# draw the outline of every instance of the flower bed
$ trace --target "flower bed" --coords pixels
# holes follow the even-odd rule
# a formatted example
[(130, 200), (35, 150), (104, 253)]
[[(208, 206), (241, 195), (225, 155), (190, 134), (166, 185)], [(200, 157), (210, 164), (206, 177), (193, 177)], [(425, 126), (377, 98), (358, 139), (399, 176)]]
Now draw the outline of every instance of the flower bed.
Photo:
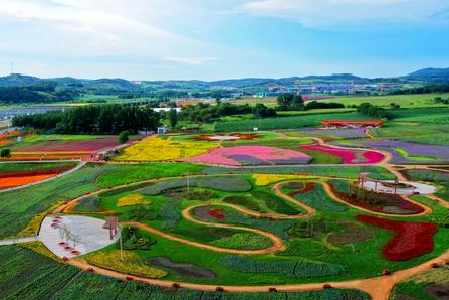
[(363, 138), (368, 136), (365, 133), (366, 128), (361, 128), (339, 129), (326, 129), (306, 128), (304, 129), (300, 129), (299, 132), (302, 133), (309, 135), (315, 136), (317, 135), (333, 137), (341, 139), (350, 139)]
[(383, 248), (383, 255), (386, 259), (394, 261), (403, 261), (418, 257), (433, 251), (434, 247), (433, 237), (437, 232), (437, 227), (435, 223), (425, 222), (408, 222), (384, 219), (379, 217), (364, 215), (358, 215), (357, 220), (367, 223), (373, 224), (374, 226), (394, 232), (396, 236)]
[(271, 164), (307, 164), (312, 158), (305, 154), (297, 151), (286, 149), (264, 146), (236, 146), (238, 147), (221, 148), (215, 149), (203, 154), (185, 159), (182, 160), (185, 161), (199, 163), (221, 165), (234, 165), (232, 166)]
[(256, 179), (256, 185), (259, 186), (264, 186), (281, 181), (290, 180), (312, 179), (318, 178), (316, 176), (302, 175), (280, 174), (253, 174), (252, 178)]
[(359, 141), (365, 147), (378, 148), (393, 153), (392, 163), (406, 163), (427, 162), (430, 160), (433, 162), (442, 162), (449, 161), (449, 146), (439, 145), (428, 145), (396, 140), (367, 140)]
[(246, 134), (238, 133), (216, 133), (218, 134), (210, 135), (200, 135), (194, 138), (194, 139), (198, 140), (202, 140), (215, 141), (222, 139), (223, 140), (228, 140), (226, 139), (232, 140), (236, 139), (247, 140), (252, 140), (257, 138), (261, 138), (262, 136), (255, 134), (250, 133)]
[(13, 147), (13, 151), (24, 152), (70, 152), (74, 151), (79, 152), (95, 152), (101, 149), (115, 147), (120, 145), (118, 140), (118, 136), (96, 136), (83, 139), (78, 138), (74, 135), (73, 139), (64, 139), (50, 136), (49, 138), (42, 138), (30, 145), (18, 145)]
[(24, 171), (26, 170), (14, 171), (6, 171), (0, 172), (0, 190), (24, 185), (36, 182), (50, 178), (73, 168), (73, 166), (61, 166), (63, 167), (51, 168), (47, 169)]
[(163, 139), (159, 137), (152, 137), (127, 148), (120, 154), (113, 159), (117, 161), (156, 161), (173, 160), (181, 158), (189, 157), (201, 154), (209, 150), (217, 147), (217, 143), (196, 142), (176, 141)]
[(224, 218), (225, 217), (224, 213), (223, 215), (224, 209), (209, 209), (209, 215), (214, 217), (216, 220), (220, 220)]
[(151, 204), (151, 202), (147, 200), (145, 200), (143, 196), (140, 194), (130, 194), (132, 195), (128, 195), (119, 199), (117, 205), (118, 207), (127, 206), (144, 204), (145, 205)]
[(417, 214), (423, 212), (425, 209), (421, 206), (409, 201), (402, 196), (398, 195), (383, 193), (378, 193), (373, 191), (361, 189), (359, 190), (357, 199), (357, 187), (349, 186), (347, 191), (343, 191), (337, 187), (334, 187), (335, 181), (329, 183), (332, 190), (337, 197), (353, 205), (365, 208), (372, 211), (389, 214), (401, 214), (405, 215), (412, 214)]
[(342, 157), (345, 164), (374, 164), (379, 163), (386, 157), (379, 152), (367, 150), (369, 151), (362, 150), (352, 149), (346, 149), (336, 148), (331, 146), (315, 144), (305, 145), (299, 148), (304, 149), (310, 150), (327, 153), (336, 156)]
[[(127, 274), (144, 277), (151, 278), (161, 278), (166, 276), (167, 272), (153, 268), (145, 264), (145, 262), (137, 253), (129, 251), (123, 251), (122, 253), (119, 251), (103, 251), (99, 252), (94, 252), (83, 257), (89, 263), (96, 266), (107, 269), (116, 271)], [(123, 263), (121, 260), (121, 255), (123, 255)]]

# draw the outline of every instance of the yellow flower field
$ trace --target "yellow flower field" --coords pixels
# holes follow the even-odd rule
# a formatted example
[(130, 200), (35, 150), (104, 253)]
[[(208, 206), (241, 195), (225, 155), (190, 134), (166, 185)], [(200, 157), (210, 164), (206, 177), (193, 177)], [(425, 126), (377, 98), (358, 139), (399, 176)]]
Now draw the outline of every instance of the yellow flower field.
[(118, 207), (134, 205), (144, 204), (151, 204), (151, 201), (145, 200), (143, 196), (140, 194), (130, 194), (132, 195), (128, 195), (119, 199), (117, 205)]
[(121, 260), (121, 255), (120, 251), (101, 251), (88, 254), (84, 258), (87, 262), (93, 265), (103, 268), (116, 271), (127, 274), (132, 275), (143, 277), (152, 278), (161, 278), (166, 276), (167, 272), (146, 265), (144, 259), (140, 257), (137, 253), (130, 251), (123, 251), (123, 263)]
[(315, 179), (319, 177), (315, 176), (305, 175), (283, 174), (253, 174), (252, 178), (256, 179), (256, 185), (259, 186), (265, 186), (274, 183), (286, 180), (292, 180), (311, 179)]
[(152, 137), (152, 138), (142, 141), (125, 149), (122, 153), (116, 156), (113, 160), (120, 161), (156, 161), (173, 160), (185, 157), (195, 156), (206, 152), (219, 146), (215, 143), (196, 141), (176, 141), (163, 139), (159, 137)]

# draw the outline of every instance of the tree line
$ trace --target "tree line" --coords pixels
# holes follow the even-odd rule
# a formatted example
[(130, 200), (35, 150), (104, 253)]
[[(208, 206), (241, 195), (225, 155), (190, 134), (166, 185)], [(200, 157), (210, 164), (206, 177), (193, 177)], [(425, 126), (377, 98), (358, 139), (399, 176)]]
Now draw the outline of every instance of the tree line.
[(390, 94), (393, 95), (406, 95), (421, 94), (442, 93), (449, 93), (449, 85), (430, 85), (432, 86), (428, 86), (415, 88), (400, 90), (391, 92)]
[(313, 101), (305, 103), (303, 99), (300, 95), (292, 94), (283, 94), (277, 97), (276, 102), (277, 100), (277, 104), (276, 111), (299, 111), (317, 109), (328, 109), (345, 108), (345, 105), (340, 103), (324, 102)]
[(45, 130), (54, 129), (57, 133), (72, 134), (117, 134), (126, 131), (132, 133), (136, 133), (140, 130), (155, 130), (160, 123), (160, 115), (148, 107), (125, 106), (117, 104), (113, 105), (87, 106), (78, 107), (69, 109), (63, 112), (50, 112), (27, 116), (18, 116), (13, 118), (13, 126), (26, 127), (32, 127)]

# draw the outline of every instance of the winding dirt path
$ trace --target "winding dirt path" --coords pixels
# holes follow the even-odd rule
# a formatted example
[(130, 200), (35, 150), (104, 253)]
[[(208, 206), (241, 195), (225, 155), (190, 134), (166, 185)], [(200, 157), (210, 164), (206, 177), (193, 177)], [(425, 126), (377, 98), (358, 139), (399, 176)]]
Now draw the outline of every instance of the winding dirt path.
[[(177, 282), (158, 279), (143, 278), (95, 267), (78, 258), (79, 259), (69, 259), (66, 263), (84, 270), (91, 270), (99, 274), (124, 280), (132, 279), (141, 282), (166, 287), (178, 286), (185, 288), (206, 291), (215, 291), (219, 287), (228, 292), (268, 292), (273, 288), (279, 291), (305, 291), (322, 289), (324, 283), (296, 284), (260, 286), (223, 286)], [(401, 281), (415, 275), (430, 270), (432, 263), (441, 264), (449, 262), (449, 250), (438, 257), (417, 266), (404, 270), (398, 271), (389, 276), (376, 277), (372, 278), (337, 282), (328, 282), (333, 288), (347, 288), (356, 289), (366, 292), (375, 300), (388, 300), (393, 287)], [(191, 210), (197, 207), (211, 204), (199, 204), (182, 210), (183, 217), (193, 222), (199, 223), (209, 227), (231, 228), (260, 234), (270, 239), (274, 243), (271, 247), (259, 250), (238, 250), (222, 248), (198, 243), (173, 236), (138, 222), (123, 222), (122, 225), (137, 227), (165, 238), (188, 245), (222, 253), (254, 255), (252, 254), (267, 254), (284, 249), (282, 240), (275, 235), (260, 230), (240, 227), (234, 225), (208, 222), (195, 219), (191, 214)], [(282, 192), (280, 188), (286, 181), (274, 184), (273, 191), (280, 197), (306, 210), (306, 213), (291, 216), (278, 214), (260, 213), (232, 204), (217, 203), (217, 205), (227, 206), (253, 216), (277, 219), (287, 219), (292, 218), (296, 219), (310, 217), (316, 212), (313, 208)], [(320, 181), (313, 181), (314, 183), (321, 184), (330, 197), (336, 201), (363, 211), (391, 217), (398, 216), (403, 217), (424, 215), (430, 213), (432, 209), (407, 197), (407, 200), (423, 207), (424, 211), (420, 214), (408, 215), (401, 215), (378, 213), (351, 204), (337, 197), (333, 192), (330, 185), (326, 182)], [(158, 181), (156, 178), (99, 190), (76, 198), (57, 209), (55, 212), (70, 211), (79, 200), (93, 194), (99, 194), (105, 191), (118, 189), (123, 187)], [(373, 165), (382, 166), (393, 174), (400, 180), (407, 180), (393, 165), (389, 164), (392, 158), (392, 153), (376, 150), (372, 150), (383, 154), (385, 158), (382, 162)], [(426, 195), (431, 199), (440, 203), (449, 209), (449, 202), (432, 195)], [(318, 143), (327, 145), (322, 139), (314, 138)], [(187, 176), (177, 176), (169, 179), (177, 179), (183, 178)], [(346, 147), (336, 147), (346, 149), (354, 149)], [(329, 177), (320, 177), (324, 179), (332, 179)], [(239, 176), (244, 174), (228, 174)], [(205, 175), (209, 176), (223, 176), (221, 175)]]

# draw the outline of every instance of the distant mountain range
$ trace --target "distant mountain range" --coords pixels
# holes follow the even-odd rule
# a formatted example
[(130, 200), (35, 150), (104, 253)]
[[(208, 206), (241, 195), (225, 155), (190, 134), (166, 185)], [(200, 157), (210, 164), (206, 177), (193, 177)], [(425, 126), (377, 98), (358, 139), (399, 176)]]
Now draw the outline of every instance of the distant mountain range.
[(265, 78), (252, 78), (236, 79), (216, 81), (202, 81), (194, 80), (142, 81), (137, 83), (122, 79), (101, 79), (95, 80), (77, 79), (68, 77), (64, 78), (42, 79), (27, 76), (13, 77), (6, 77), (0, 78), (0, 86), (27, 86), (42, 82), (55, 82), (60, 86), (85, 88), (89, 90), (118, 91), (126, 91), (143, 89), (151, 91), (155, 91), (163, 89), (172, 89), (195, 90), (220, 88), (225, 89), (265, 88), (281, 86), (285, 87), (299, 84), (316, 83), (364, 83), (368, 84), (373, 83), (392, 83), (422, 80), (424, 84), (428, 84), (449, 83), (449, 68), (426, 68), (410, 73), (409, 76), (394, 78), (384, 78), (370, 79), (353, 76), (322, 76), (294, 77), (277, 79)]
[(411, 73), (409, 75), (410, 78), (449, 78), (449, 68), (424, 68)]

